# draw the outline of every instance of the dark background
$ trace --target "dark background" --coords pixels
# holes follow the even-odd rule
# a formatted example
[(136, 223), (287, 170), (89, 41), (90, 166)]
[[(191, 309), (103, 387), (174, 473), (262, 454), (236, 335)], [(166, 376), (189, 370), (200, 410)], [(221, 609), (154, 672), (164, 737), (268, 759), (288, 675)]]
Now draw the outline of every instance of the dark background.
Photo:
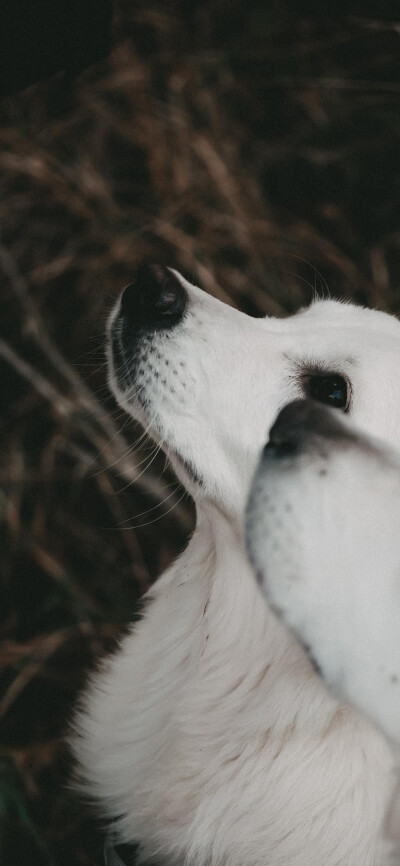
[(283, 315), (310, 301), (315, 290), (398, 313), (400, 269), (400, 18), (398, 4), (265, 2), (121, 0), (115, 9), (110, 57), (74, 79), (61, 73), (2, 102), (0, 145), (1, 410), (0, 485), (1, 578), (0, 583), (0, 766), (1, 864), (38, 866), (101, 863), (102, 829), (93, 812), (67, 787), (71, 764), (63, 740), (74, 701), (95, 658), (109, 649), (134, 615), (142, 592), (184, 545), (193, 524), (193, 507), (149, 444), (137, 441), (141, 433), (120, 413), (107, 391), (103, 351), (105, 318), (115, 298), (144, 258), (175, 266), (207, 291), (253, 315)]

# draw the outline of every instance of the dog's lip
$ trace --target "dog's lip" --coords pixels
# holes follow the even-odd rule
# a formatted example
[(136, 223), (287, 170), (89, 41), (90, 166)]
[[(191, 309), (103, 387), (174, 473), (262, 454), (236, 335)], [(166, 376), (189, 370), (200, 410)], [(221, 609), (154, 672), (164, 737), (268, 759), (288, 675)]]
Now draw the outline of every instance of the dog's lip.
[(166, 442), (166, 449), (170, 455), (177, 461), (180, 466), (185, 472), (191, 481), (200, 487), (204, 486), (204, 481), (198, 473), (195, 467), (192, 462), (188, 459), (183, 457), (178, 451), (171, 447)]

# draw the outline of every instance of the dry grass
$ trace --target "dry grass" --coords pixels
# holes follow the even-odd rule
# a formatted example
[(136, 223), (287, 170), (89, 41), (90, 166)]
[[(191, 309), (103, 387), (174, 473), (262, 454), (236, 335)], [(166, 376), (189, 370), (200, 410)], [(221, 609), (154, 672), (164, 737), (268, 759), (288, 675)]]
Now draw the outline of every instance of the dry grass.
[(5, 102), (0, 131), (0, 260), (2, 307), (0, 346), (1, 374), (0, 530), (2, 543), (0, 685), (2, 863), (13, 864), (93, 864), (101, 862), (102, 831), (64, 785), (70, 771), (62, 739), (74, 700), (95, 657), (109, 649), (135, 612), (139, 596), (184, 544), (193, 523), (193, 507), (146, 443), (134, 444), (141, 434), (120, 415), (107, 392), (102, 347), (105, 316), (115, 296), (145, 257), (175, 266), (211, 293), (249, 313), (282, 315), (310, 299), (315, 289), (399, 313), (400, 243), (398, 21), (336, 14), (335, 20), (299, 12), (298, 4), (255, 3), (249, 8), (227, 2), (133, 4), (124, 0), (115, 20), (115, 47), (108, 63), (84, 74), (75, 85), (58, 78)]

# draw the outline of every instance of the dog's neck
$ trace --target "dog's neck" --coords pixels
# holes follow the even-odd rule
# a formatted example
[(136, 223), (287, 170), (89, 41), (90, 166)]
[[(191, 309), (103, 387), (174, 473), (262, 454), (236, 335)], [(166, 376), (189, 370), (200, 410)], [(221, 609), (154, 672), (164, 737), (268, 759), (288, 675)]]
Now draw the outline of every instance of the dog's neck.
[(238, 552), (238, 548), (245, 557), (246, 555), (243, 529), (245, 521), (238, 518), (234, 519), (225, 515), (219, 507), (213, 503), (202, 501), (196, 504), (196, 527), (195, 532), (199, 534), (205, 546), (211, 546), (216, 550), (229, 554), (230, 550)]
[[(197, 507), (196, 527), (187, 548), (177, 559), (172, 567), (154, 587), (154, 594), (168, 595), (172, 586), (181, 594), (184, 583), (189, 592), (187, 609), (183, 618), (182, 626), (187, 631), (189, 621), (198, 622), (198, 617), (206, 614), (206, 620), (215, 622), (212, 630), (213, 640), (217, 635), (219, 646), (224, 642), (219, 628), (225, 623), (227, 636), (232, 634), (247, 645), (253, 643), (264, 629), (271, 615), (260, 594), (247, 554), (239, 519), (235, 521), (229, 518), (214, 504), (201, 502)], [(247, 616), (252, 624), (246, 634), (243, 630), (243, 620)]]
[(242, 590), (244, 580), (250, 580), (252, 592), (259, 593), (248, 558), (240, 519), (232, 519), (225, 515), (215, 504), (202, 502), (196, 505), (196, 526), (192, 537), (186, 550), (178, 559), (175, 565), (179, 571), (187, 566), (193, 576), (197, 573), (196, 580), (202, 581), (207, 577), (213, 584), (217, 581), (222, 583), (229, 582), (229, 592), (234, 591), (235, 584), (239, 580)]

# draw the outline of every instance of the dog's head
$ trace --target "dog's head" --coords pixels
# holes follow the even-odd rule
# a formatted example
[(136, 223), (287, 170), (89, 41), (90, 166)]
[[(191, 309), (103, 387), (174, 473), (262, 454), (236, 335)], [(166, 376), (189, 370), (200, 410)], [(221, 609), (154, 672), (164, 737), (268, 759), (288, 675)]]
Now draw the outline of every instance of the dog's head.
[(307, 648), (317, 668), (336, 693), (356, 704), (392, 738), (400, 742), (400, 455), (377, 439), (363, 433), (347, 419), (325, 407), (309, 401), (297, 401), (283, 408), (274, 424), (254, 477), (246, 513), (246, 530), (248, 549), (261, 589), (271, 606)]
[(259, 453), (273, 419), (287, 402), (306, 396), (324, 402), (353, 417), (361, 427), (392, 442), (399, 438), (400, 420), (400, 323), (388, 315), (332, 301), (321, 301), (287, 319), (252, 318), (224, 304), (190, 284), (175, 271), (157, 266), (143, 266), (116, 304), (109, 321), (109, 379), (111, 387), (120, 405), (146, 428), (150, 436), (162, 443), (178, 475), (196, 500), (210, 499), (231, 516), (240, 516)]

